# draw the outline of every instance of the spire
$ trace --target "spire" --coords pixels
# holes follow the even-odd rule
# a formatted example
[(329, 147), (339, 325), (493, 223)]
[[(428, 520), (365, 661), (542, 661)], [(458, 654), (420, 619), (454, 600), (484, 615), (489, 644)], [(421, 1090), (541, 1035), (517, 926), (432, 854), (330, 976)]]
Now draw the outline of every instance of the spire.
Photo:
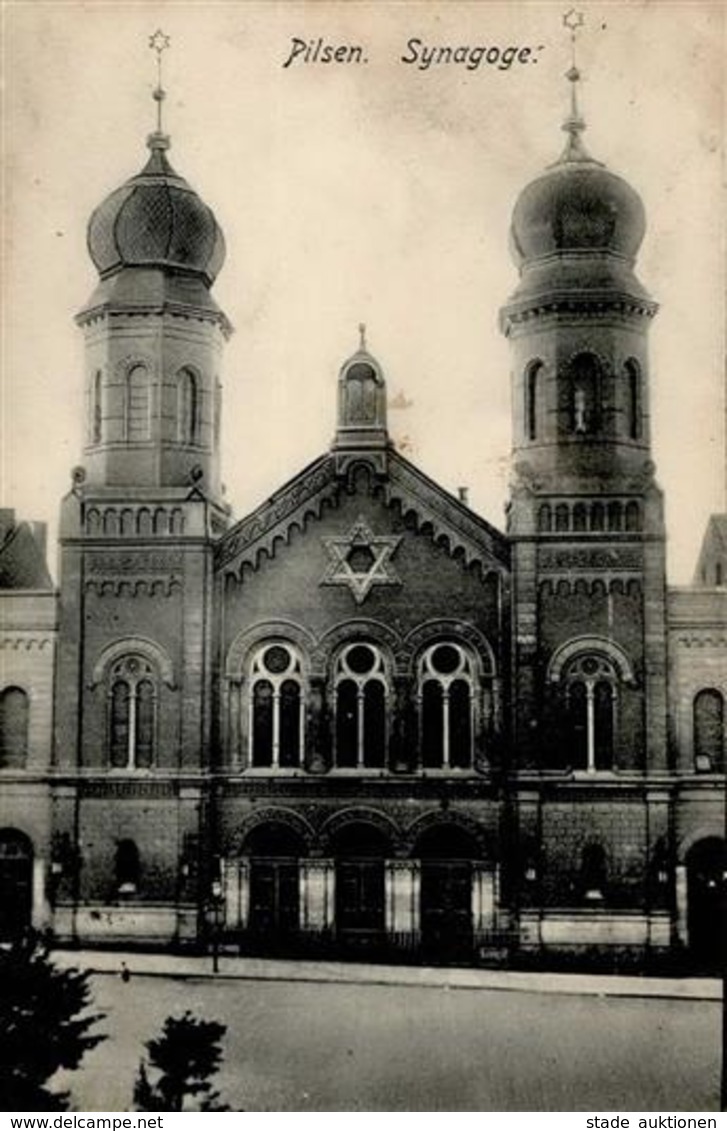
[(149, 37), (149, 47), (156, 53), (157, 73), (157, 83), (152, 96), (157, 105), (156, 122), (156, 130), (147, 137), (147, 144), (152, 153), (151, 163), (162, 158), (163, 153), (170, 147), (170, 140), (163, 130), (163, 104), (166, 94), (162, 84), (163, 75), (162, 58), (163, 52), (170, 47), (170, 37), (161, 31), (160, 28), (155, 33)]
[(583, 13), (572, 8), (563, 17), (563, 24), (570, 31), (571, 51), (571, 64), (565, 76), (570, 84), (570, 111), (561, 128), (569, 135), (566, 147), (557, 164), (576, 162), (591, 162), (592, 160), (582, 143), (581, 135), (586, 128), (586, 124), (580, 113), (578, 102), (578, 85), (581, 75), (577, 65), (576, 51), (577, 33), (584, 23)]

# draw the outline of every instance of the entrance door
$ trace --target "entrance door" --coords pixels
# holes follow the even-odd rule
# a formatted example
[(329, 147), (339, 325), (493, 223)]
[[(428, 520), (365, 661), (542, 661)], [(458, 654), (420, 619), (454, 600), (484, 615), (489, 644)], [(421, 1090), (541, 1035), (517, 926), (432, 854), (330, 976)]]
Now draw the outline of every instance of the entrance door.
[(469, 960), (472, 956), (473, 942), (472, 894), (473, 862), (480, 855), (473, 839), (460, 828), (446, 825), (431, 829), (420, 837), (413, 853), (421, 858), (420, 926), (423, 957), (432, 962), (452, 963)]
[(688, 935), (690, 952), (699, 966), (716, 972), (720, 971), (725, 944), (725, 901), (727, 897), (727, 854), (723, 840), (716, 838), (708, 838), (694, 845), (687, 857), (688, 893)]
[(342, 828), (334, 839), (333, 849), (336, 860), (335, 907), (335, 922), (338, 941), (347, 951), (364, 956), (373, 954), (383, 945), (385, 934), (385, 862), (391, 851), (388, 840), (379, 829), (361, 822), (356, 822)]
[(297, 860), (268, 858), (255, 858), (251, 861), (250, 876), (250, 929), (255, 935), (273, 940), (288, 937), (297, 930), (299, 922), (299, 889)]
[(9, 939), (22, 933), (31, 924), (32, 894), (32, 875), (33, 855), (31, 843), (25, 835), (15, 830), (1, 830), (0, 835), (0, 939)]
[(305, 854), (305, 846), (293, 830), (282, 824), (270, 823), (256, 828), (248, 837), (244, 846), (250, 858), (248, 936), (255, 948), (267, 953), (289, 950), (296, 940), (299, 924), (299, 858)]

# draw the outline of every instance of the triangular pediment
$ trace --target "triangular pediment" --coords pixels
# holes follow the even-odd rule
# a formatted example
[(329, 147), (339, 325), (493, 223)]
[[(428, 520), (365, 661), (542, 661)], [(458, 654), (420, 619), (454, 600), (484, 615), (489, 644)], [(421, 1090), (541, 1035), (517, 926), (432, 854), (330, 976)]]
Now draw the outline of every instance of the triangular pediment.
[[(398, 508), (403, 516), (413, 520), (418, 531), (429, 534), (434, 541), (445, 546), (451, 556), (459, 556), (467, 566), (477, 562), (487, 571), (507, 572), (509, 568), (509, 543), (504, 535), (443, 489), (397, 452), (388, 451), (386, 473), (381, 474), (378, 468), (370, 467), (371, 478), (385, 505)], [(289, 542), (292, 530), (304, 531), (310, 521), (319, 519), (324, 507), (337, 505), (342, 492), (349, 495), (357, 490), (354, 471), (343, 475), (333, 455), (327, 454), (308, 466), (255, 510), (232, 527), (215, 546), (215, 566), (219, 572), (239, 574), (245, 565), (257, 568), (262, 557), (270, 558)], [(386, 547), (377, 545), (362, 534), (360, 539), (373, 551), (371, 584), (384, 583), (386, 578)], [(329, 547), (331, 583), (338, 584), (347, 568), (343, 545)], [(360, 572), (353, 586), (366, 586), (368, 574)], [(359, 470), (368, 464), (363, 457), (354, 466)]]

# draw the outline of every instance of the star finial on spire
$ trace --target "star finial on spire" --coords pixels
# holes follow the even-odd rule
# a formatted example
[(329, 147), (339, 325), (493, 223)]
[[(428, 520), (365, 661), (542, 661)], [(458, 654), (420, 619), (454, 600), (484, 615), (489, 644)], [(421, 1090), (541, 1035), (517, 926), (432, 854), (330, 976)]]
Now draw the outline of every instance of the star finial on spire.
[(358, 327), (360, 340), (359, 344), (359, 348), (361, 352), (365, 352), (367, 350), (366, 337), (366, 323), (360, 322)]
[(570, 136), (560, 162), (587, 161), (591, 160), (582, 144), (580, 136), (586, 127), (585, 122), (579, 112), (577, 93), (577, 85), (581, 77), (580, 72), (577, 66), (576, 51), (577, 33), (584, 24), (584, 13), (573, 8), (563, 15), (563, 25), (570, 31), (571, 49), (571, 65), (565, 76), (570, 84), (570, 113), (561, 127)]
[(163, 135), (162, 122), (162, 104), (166, 96), (162, 83), (162, 53), (170, 47), (170, 37), (164, 33), (160, 28), (149, 37), (149, 47), (156, 53), (157, 61), (157, 85), (153, 93), (153, 97), (157, 104), (157, 116), (156, 135)]

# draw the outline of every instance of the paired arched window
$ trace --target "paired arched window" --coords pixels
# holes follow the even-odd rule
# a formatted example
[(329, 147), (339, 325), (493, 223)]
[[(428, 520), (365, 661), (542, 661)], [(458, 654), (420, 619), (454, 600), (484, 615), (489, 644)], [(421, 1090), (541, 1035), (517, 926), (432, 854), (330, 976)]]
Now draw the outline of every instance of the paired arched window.
[(725, 726), (724, 697), (718, 689), (702, 689), (695, 697), (693, 703), (693, 724), (695, 767), (699, 770), (722, 771), (724, 766)]
[(118, 769), (149, 769), (155, 760), (157, 735), (158, 675), (151, 661), (142, 655), (130, 654), (116, 660), (109, 672), (109, 749), (111, 766)]
[(531, 442), (538, 438), (538, 410), (541, 380), (540, 376), (543, 366), (541, 361), (535, 360), (529, 364), (525, 376), (525, 410), (524, 414), (525, 430), (525, 438)]
[(473, 708), (476, 682), (473, 662), (469, 653), (458, 643), (443, 642), (432, 645), (425, 651), (419, 663), (418, 690), (420, 709), (421, 758), (423, 768), (464, 769), (470, 768), (473, 760), (473, 735), (474, 727)]
[(290, 643), (281, 641), (262, 644), (252, 656), (250, 675), (250, 729), (251, 763), (254, 767), (289, 768), (299, 767), (302, 757), (304, 706), (302, 661), (299, 653)]
[(12, 686), (4, 689), (0, 695), (0, 768), (20, 768), (25, 765), (28, 749), (29, 707), (29, 699), (27, 693), (19, 687)]
[(335, 761), (338, 768), (385, 768), (387, 758), (387, 671), (383, 655), (376, 645), (362, 642), (350, 644), (343, 649), (336, 659), (334, 671), (335, 717)]
[(571, 361), (569, 373), (568, 399), (569, 429), (572, 434), (579, 435), (593, 434), (599, 431), (601, 424), (601, 386), (602, 382), (601, 365), (596, 356), (590, 353), (583, 353), (578, 355)]
[(200, 393), (198, 379), (193, 371), (185, 368), (180, 371), (177, 378), (177, 437), (180, 443), (195, 444), (199, 442), (200, 428)]
[(628, 435), (630, 439), (637, 440), (641, 438), (642, 432), (642, 407), (641, 403), (642, 389), (641, 371), (638, 362), (631, 357), (625, 364), (627, 408), (627, 419)]
[(613, 663), (607, 656), (591, 653), (582, 653), (571, 660), (561, 676), (565, 714), (565, 736), (574, 768), (585, 769), (590, 772), (611, 769), (613, 765), (618, 695), (618, 676)]
[(125, 379), (124, 420), (124, 437), (128, 442), (144, 441), (150, 439), (150, 422), (151, 396), (149, 374), (146, 366), (142, 363), (135, 363), (128, 369)]

